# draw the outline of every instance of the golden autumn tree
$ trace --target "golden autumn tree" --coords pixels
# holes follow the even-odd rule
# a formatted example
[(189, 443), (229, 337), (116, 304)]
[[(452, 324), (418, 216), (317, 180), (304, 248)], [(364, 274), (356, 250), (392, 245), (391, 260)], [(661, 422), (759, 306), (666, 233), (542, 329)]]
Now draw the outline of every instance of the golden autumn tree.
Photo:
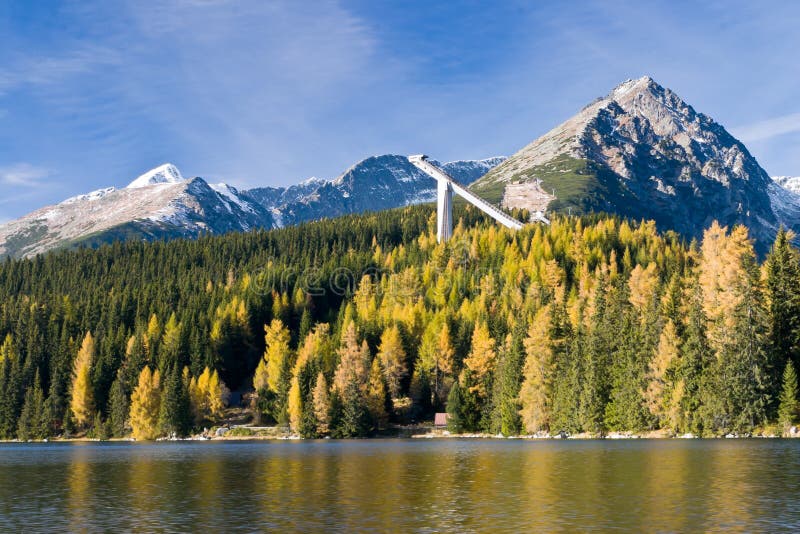
[(140, 373), (137, 386), (132, 393), (130, 411), (130, 422), (134, 438), (138, 440), (151, 440), (158, 437), (158, 423), (160, 407), (160, 374), (158, 370), (151, 372), (149, 366), (145, 366)]
[(144, 339), (144, 346), (150, 360), (153, 361), (156, 351), (157, 345), (161, 336), (161, 328), (159, 320), (156, 314), (154, 312), (149, 319), (147, 330)]
[(212, 371), (209, 367), (205, 367), (201, 375), (195, 378), (191, 378), (189, 382), (189, 396), (192, 413), (196, 422), (199, 423), (205, 419), (210, 419), (222, 417), (226, 400), (229, 392), (225, 384), (221, 380), (216, 370)]
[(266, 368), (266, 384), (269, 389), (275, 393), (279, 393), (281, 389), (281, 382), (284, 368), (290, 356), (290, 334), (288, 330), (280, 319), (275, 319), (267, 326), (265, 326), (265, 339), (266, 347), (264, 357)]
[(528, 333), (524, 341), (525, 355), (525, 362), (523, 370), (523, 380), (519, 396), (521, 407), (520, 414), (523, 425), (527, 432), (532, 433), (549, 430), (551, 410), (551, 401), (554, 375), (555, 371), (555, 356), (551, 342), (549, 332), (551, 320), (550, 306), (545, 306), (538, 311), (529, 326)]
[(393, 398), (400, 397), (402, 382), (406, 377), (408, 373), (405, 351), (403, 347), (400, 331), (396, 325), (392, 325), (384, 330), (381, 339), (378, 355), (384, 371), (388, 388)]
[(630, 277), (628, 283), (630, 291), (629, 301), (633, 306), (635, 310), (641, 314), (649, 305), (653, 303), (659, 281), (658, 275), (655, 263), (650, 263), (646, 268), (642, 268), (642, 266), (637, 264), (630, 273)]
[(440, 315), (429, 323), (423, 334), (419, 352), (418, 369), (426, 374), (430, 379), (430, 386), (437, 402), (442, 402), (446, 399), (447, 390), (454, 368), (454, 358), (455, 352), (452, 344), (449, 324), (443, 315)]
[(315, 387), (313, 391), (314, 412), (317, 423), (317, 430), (319, 434), (327, 434), (329, 430), (330, 416), (330, 402), (327, 382), (323, 373), (319, 372), (317, 377)]
[(229, 392), (225, 384), (220, 378), (217, 370), (214, 370), (211, 374), (208, 382), (207, 399), (207, 403), (209, 415), (214, 418), (218, 418), (222, 417), (227, 397)]
[(0, 365), (7, 361), (9, 362), (13, 361), (16, 357), (16, 352), (14, 343), (13, 338), (11, 334), (7, 334), (5, 337), (3, 342), (0, 346)]
[(471, 349), (468, 356), (464, 361), (465, 366), (471, 373), (475, 385), (470, 388), (473, 392), (477, 393), (479, 397), (485, 398), (487, 391), (486, 382), (495, 368), (497, 357), (495, 347), (495, 340), (491, 337), (487, 324), (480, 322), (475, 325), (472, 337)]
[(748, 283), (748, 274), (743, 264), (754, 255), (745, 226), (736, 226), (728, 235), (726, 227), (721, 227), (716, 221), (705, 231), (702, 243), (699, 276), (699, 281), (703, 297), (703, 310), (708, 320), (708, 337), (712, 347), (719, 352), (727, 340), (731, 338), (736, 320), (736, 309), (742, 302), (744, 289)]
[(379, 430), (385, 429), (388, 423), (389, 415), (387, 408), (388, 393), (380, 360), (376, 357), (372, 363), (370, 371), (366, 401), (367, 409), (376, 428)]
[(253, 379), (253, 386), (256, 392), (263, 390), (268, 389), (268, 369), (266, 360), (263, 358), (261, 358), (256, 369)]
[(92, 387), (90, 377), (91, 366), (94, 359), (95, 351), (95, 345), (91, 332), (87, 332), (85, 336), (80, 349), (74, 362), (73, 370), (72, 393), (70, 404), (70, 408), (75, 422), (79, 428), (84, 428), (95, 414), (95, 410)]
[(289, 423), (292, 430), (296, 432), (299, 431), (300, 427), (303, 409), (303, 404), (302, 393), (300, 387), (299, 379), (297, 375), (292, 378), (288, 396), (287, 409), (289, 419)]
[(349, 322), (347, 327), (342, 336), (342, 345), (338, 351), (340, 361), (335, 373), (333, 386), (340, 394), (344, 394), (351, 376), (355, 376), (356, 380), (362, 387), (366, 385), (369, 374), (370, 356), (369, 349), (366, 342), (359, 344), (358, 339), (358, 335), (354, 322)]
[(159, 360), (165, 364), (170, 365), (175, 363), (180, 355), (181, 347), (182, 325), (177, 319), (176, 315), (173, 311), (165, 326), (162, 338), (162, 346)]
[(675, 387), (671, 382), (668, 376), (668, 372), (676, 363), (679, 357), (679, 346), (680, 342), (675, 325), (672, 321), (668, 320), (662, 330), (654, 357), (650, 363), (647, 378), (647, 386), (643, 396), (648, 410), (655, 418), (661, 428), (667, 426), (676, 427), (677, 421), (673, 420), (676, 413), (672, 408), (680, 404), (680, 399), (674, 398), (673, 391)]

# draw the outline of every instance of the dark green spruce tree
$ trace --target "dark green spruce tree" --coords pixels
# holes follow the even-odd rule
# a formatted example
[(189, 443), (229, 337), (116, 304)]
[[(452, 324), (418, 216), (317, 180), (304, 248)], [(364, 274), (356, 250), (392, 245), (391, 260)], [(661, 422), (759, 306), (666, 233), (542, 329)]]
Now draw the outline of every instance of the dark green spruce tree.
[(176, 366), (167, 371), (163, 388), (159, 416), (159, 424), (161, 431), (164, 435), (175, 435), (179, 437), (186, 436), (191, 429), (192, 419), (189, 395), (181, 375)]
[(109, 396), (109, 413), (108, 417), (111, 435), (115, 437), (121, 437), (125, 435), (126, 431), (126, 425), (129, 409), (129, 396), (126, 390), (126, 384), (123, 372), (118, 372), (117, 377), (112, 384)]
[[(800, 365), (800, 259), (796, 249), (790, 245), (791, 235), (781, 227), (765, 263), (766, 279), (766, 291), (769, 304), (769, 354), (768, 371), (772, 376), (774, 384), (779, 384), (781, 370), (785, 368), (787, 359), (792, 361), (795, 369)], [(773, 398), (777, 398), (777, 391), (773, 391)]]
[(788, 360), (783, 375), (782, 388), (779, 400), (778, 421), (785, 431), (790, 427), (794, 425), (797, 420), (800, 409), (800, 403), (798, 400), (798, 384), (796, 371), (793, 362)]

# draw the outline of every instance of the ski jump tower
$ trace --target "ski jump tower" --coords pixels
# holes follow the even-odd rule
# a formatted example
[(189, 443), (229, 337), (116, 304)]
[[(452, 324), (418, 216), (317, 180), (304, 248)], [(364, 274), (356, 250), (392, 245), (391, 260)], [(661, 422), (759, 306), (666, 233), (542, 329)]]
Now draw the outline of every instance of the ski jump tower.
[[(452, 207), (453, 193), (457, 194), (504, 226), (516, 230), (522, 229), (523, 224), (461, 186), (442, 170), (431, 163), (425, 155), (411, 155), (408, 159), (416, 167), (437, 181), (437, 241), (441, 242), (446, 241), (451, 237), (453, 228)], [(538, 216), (538, 220), (548, 223), (550, 222), (542, 216)]]

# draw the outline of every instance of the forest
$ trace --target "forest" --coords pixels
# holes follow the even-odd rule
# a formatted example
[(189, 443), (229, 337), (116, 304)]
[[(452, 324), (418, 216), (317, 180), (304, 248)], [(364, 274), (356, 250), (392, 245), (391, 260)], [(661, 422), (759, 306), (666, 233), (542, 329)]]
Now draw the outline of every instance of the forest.
[(459, 206), (453, 239), (441, 245), (435, 239), (435, 214), (430, 205), (326, 220), (289, 228), (165, 242), (124, 242), (93, 249), (66, 250), (0, 263), (0, 439), (38, 439), (73, 436), (154, 438), (189, 435), (221, 421), (229, 399), (246, 392), (247, 406), (259, 424), (282, 425), (301, 436), (342, 438), (385, 434), (400, 425), (431, 421), (435, 412), (447, 411), (450, 431), (511, 435), (604, 434), (616, 431), (664, 431), (669, 435), (718, 436), (787, 431), (798, 419), (797, 365), (800, 361), (800, 254), (792, 245), (793, 234), (781, 230), (767, 256), (759, 259), (744, 227), (709, 226), (700, 242), (688, 243), (675, 232), (659, 233), (653, 222), (635, 222), (612, 216), (555, 217), (550, 226), (531, 224), (516, 232), (498, 227), (471, 208)]

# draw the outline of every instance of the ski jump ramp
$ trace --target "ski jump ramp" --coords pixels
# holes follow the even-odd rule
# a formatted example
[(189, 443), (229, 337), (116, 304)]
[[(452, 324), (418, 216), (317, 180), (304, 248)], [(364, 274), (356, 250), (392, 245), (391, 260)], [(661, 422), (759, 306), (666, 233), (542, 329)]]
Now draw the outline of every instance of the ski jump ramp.
[[(452, 204), (453, 193), (457, 194), (504, 226), (516, 230), (522, 229), (523, 224), (491, 204), (466, 189), (456, 182), (442, 170), (430, 162), (426, 155), (413, 155), (408, 157), (409, 161), (416, 167), (436, 180), (438, 193), (437, 198), (437, 240), (441, 242), (446, 241), (451, 237), (453, 229)], [(540, 213), (536, 213), (533, 219), (549, 224), (549, 220)]]

